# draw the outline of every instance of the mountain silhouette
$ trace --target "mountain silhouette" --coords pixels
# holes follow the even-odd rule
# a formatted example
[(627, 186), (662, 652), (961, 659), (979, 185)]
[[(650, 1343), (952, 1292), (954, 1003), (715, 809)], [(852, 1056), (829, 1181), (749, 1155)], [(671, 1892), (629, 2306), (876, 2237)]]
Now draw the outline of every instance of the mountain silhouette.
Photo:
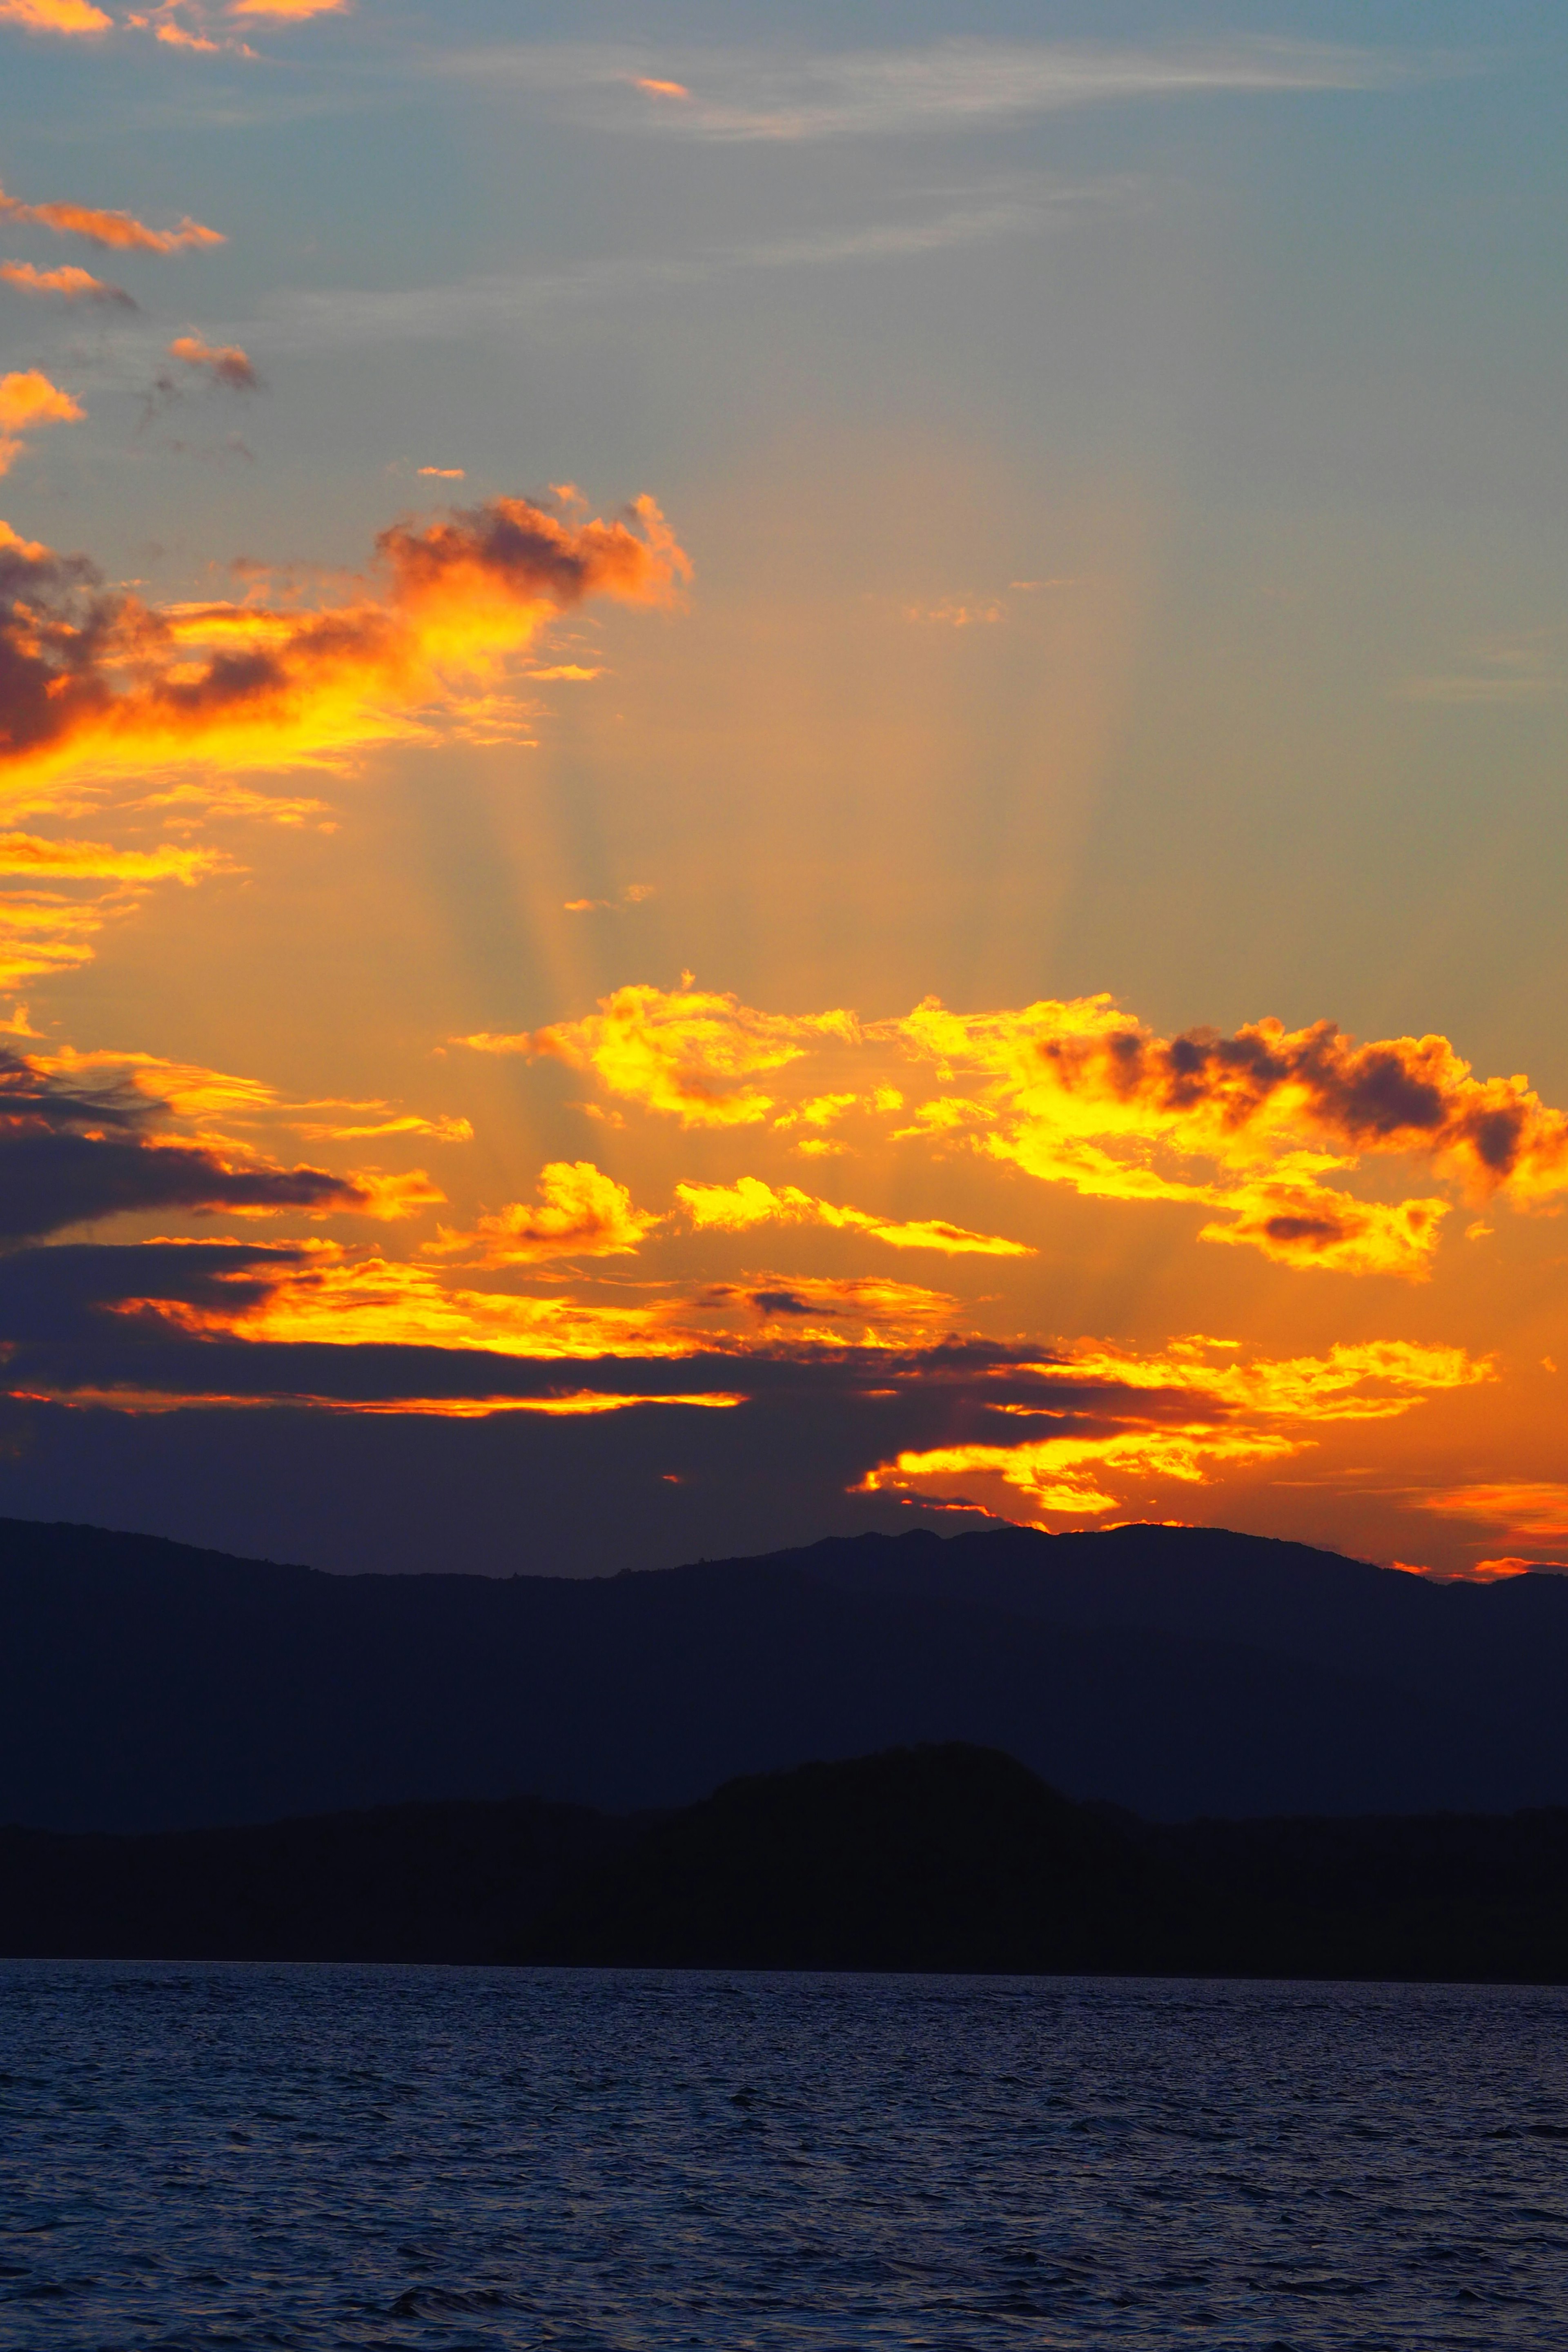
[(792, 1552), (597, 1580), (462, 1575), (341, 1576), (206, 1553), (145, 1536), (0, 1520), (0, 1822), (61, 1830), (132, 1831), (202, 1827), (412, 1802), (533, 1797), (614, 1810), (688, 1805), (734, 1777), (904, 1746), (959, 1741), (1003, 1749), (1070, 1798), (1109, 1801), (1151, 1819), (1514, 1811), (1568, 1802), (1568, 1580), (1536, 1575), (1489, 1587), (1446, 1586), (1297, 1546), (1214, 1530), (1141, 1527), (1055, 1538), (1022, 1529), (834, 1540)]
[(534, 1800), (413, 1804), (255, 1825), (129, 1835), (0, 1829), (0, 1957), (458, 1963), (1404, 1979), (1568, 1982), (1568, 1812), (1148, 1824), (1115, 1808), (1072, 1803), (1005, 1754), (954, 1742), (742, 1777), (686, 1810), (616, 1816)]

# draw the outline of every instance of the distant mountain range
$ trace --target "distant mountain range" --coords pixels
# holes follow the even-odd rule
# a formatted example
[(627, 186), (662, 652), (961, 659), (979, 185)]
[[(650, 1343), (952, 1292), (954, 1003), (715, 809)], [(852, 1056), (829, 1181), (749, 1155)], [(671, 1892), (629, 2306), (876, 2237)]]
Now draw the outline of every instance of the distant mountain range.
[(1443, 1585), (1289, 1544), (1212, 1530), (1144, 1527), (1053, 1537), (1021, 1529), (833, 1540), (793, 1552), (597, 1580), (324, 1574), (87, 1528), (0, 1520), (0, 1822), (61, 1830), (145, 1831), (247, 1822), (414, 1801), (534, 1797), (613, 1810), (687, 1805), (735, 1776), (915, 1743), (963, 1741), (1003, 1749), (1072, 1798), (1110, 1801), (1148, 1819), (1513, 1811), (1568, 1802), (1568, 1580), (1531, 1575), (1492, 1586)]
[(1073, 1804), (999, 1752), (951, 1743), (744, 1778), (676, 1812), (613, 1816), (534, 1800), (417, 1804), (242, 1827), (126, 1836), (0, 1829), (0, 1957), (361, 1961), (1386, 1978), (1559, 1983), (1568, 1980), (1568, 1813), (1148, 1825), (1111, 1808)]

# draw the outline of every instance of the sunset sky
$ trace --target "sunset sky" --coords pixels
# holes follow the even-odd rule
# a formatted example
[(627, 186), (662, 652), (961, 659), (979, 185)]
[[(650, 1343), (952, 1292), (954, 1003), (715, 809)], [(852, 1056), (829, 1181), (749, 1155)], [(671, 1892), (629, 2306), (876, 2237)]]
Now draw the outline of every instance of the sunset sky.
[(748, 0), (0, 0), (0, 1512), (89, 1520), (332, 1568), (618, 1570), (874, 1528), (1180, 1519), (1283, 1535), (1450, 1575), (1568, 1561), (1568, 437), (1564, 435), (1567, 23), (1546, 5), (1158, 5)]

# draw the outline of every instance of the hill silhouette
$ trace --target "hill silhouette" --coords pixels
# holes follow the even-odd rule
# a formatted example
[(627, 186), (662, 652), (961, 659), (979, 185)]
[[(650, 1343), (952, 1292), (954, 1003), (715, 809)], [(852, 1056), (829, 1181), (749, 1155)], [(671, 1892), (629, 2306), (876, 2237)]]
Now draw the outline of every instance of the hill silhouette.
[(1568, 1802), (1568, 1580), (1538, 1575), (1491, 1587), (1441, 1586), (1305, 1548), (1217, 1531), (1148, 1527), (1060, 1537), (1007, 1528), (942, 1540), (924, 1532), (828, 1542), (794, 1552), (599, 1580), (321, 1574), (99, 1529), (5, 1520), (0, 1523), (0, 1821), (71, 1831), (194, 1828), (419, 1801), (536, 1797), (613, 1810), (687, 1805), (732, 1777), (906, 1745), (961, 1741), (1001, 1748), (1074, 1799), (1103, 1799), (1151, 1818), (1510, 1811)]
[(1148, 1824), (1113, 1809), (1073, 1803), (998, 1752), (951, 1743), (744, 1778), (679, 1812), (613, 1816), (532, 1801), (396, 1807), (236, 1828), (132, 1836), (0, 1830), (0, 1954), (8, 1957), (418, 1962), (1402, 1979), (1564, 1983), (1568, 1970), (1568, 1810), (1511, 1815)]

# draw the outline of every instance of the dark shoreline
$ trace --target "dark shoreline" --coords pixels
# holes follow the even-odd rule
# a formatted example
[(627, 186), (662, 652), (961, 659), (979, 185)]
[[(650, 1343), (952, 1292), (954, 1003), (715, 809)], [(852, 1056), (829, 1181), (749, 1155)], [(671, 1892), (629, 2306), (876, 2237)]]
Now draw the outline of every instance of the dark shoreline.
[(123, 1835), (0, 1828), (0, 1958), (35, 1959), (324, 1961), (1308, 1981), (1568, 1984), (1568, 1811), (1149, 1824), (1110, 1807), (1073, 1804), (998, 1752), (952, 1743), (741, 1780), (682, 1811), (616, 1815), (534, 1800), (412, 1804), (239, 1827)]

